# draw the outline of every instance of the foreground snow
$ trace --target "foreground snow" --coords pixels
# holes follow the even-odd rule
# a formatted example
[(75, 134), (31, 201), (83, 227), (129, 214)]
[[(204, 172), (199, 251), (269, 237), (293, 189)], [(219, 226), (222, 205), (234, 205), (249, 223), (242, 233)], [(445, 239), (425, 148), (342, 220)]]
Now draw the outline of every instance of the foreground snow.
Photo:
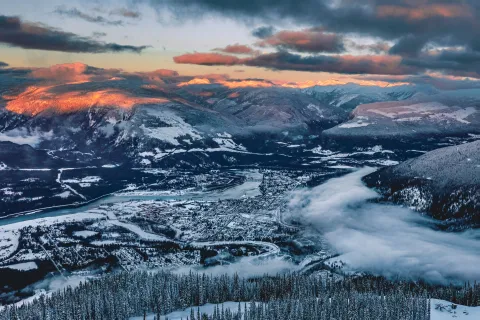
[(454, 310), (452, 307), (452, 303), (444, 300), (432, 299), (431, 302), (431, 320), (437, 320), (460, 319), (468, 319), (475, 320), (480, 319), (480, 307), (468, 307), (460, 305), (455, 305), (456, 307)]
[[(455, 309), (452, 308), (452, 303), (444, 300), (432, 299), (431, 302), (431, 320), (465, 319), (477, 320), (480, 319), (480, 307), (468, 307), (457, 304)], [(160, 320), (170, 319), (171, 320), (176, 320), (187, 319), (191, 314), (192, 308), (196, 316), (199, 308), (201, 314), (213, 315), (214, 311), (217, 306), (221, 310), (222, 308), (229, 309), (233, 312), (238, 311), (239, 302), (229, 302), (231, 301), (220, 304), (206, 304), (202, 306), (189, 308), (172, 312), (164, 316), (161, 316)], [(242, 314), (245, 310), (245, 303), (241, 302), (240, 305)], [(145, 319), (153, 320), (155, 316), (154, 314), (149, 314)], [(143, 319), (143, 316), (129, 318), (132, 320), (139, 320)], [(247, 310), (249, 304), (247, 302)]]
[[(229, 309), (233, 312), (237, 312), (239, 304), (238, 302), (232, 302), (228, 301), (230, 302), (225, 302), (221, 304), (206, 304), (202, 306), (198, 307), (192, 307), (177, 311), (172, 312), (164, 316), (161, 316), (160, 320), (166, 320), (164, 319), (175, 320), (180, 320), (187, 319), (187, 317), (190, 317), (192, 308), (196, 317), (199, 308), (201, 314), (213, 315), (214, 311), (217, 306), (221, 310), (223, 306), (223, 310)], [(153, 320), (155, 316), (154, 314), (149, 314), (145, 319)], [(138, 317), (133, 317), (129, 320), (140, 320), (144, 319), (142, 315)], [(243, 314), (245, 307), (245, 303), (240, 303), (241, 311)]]

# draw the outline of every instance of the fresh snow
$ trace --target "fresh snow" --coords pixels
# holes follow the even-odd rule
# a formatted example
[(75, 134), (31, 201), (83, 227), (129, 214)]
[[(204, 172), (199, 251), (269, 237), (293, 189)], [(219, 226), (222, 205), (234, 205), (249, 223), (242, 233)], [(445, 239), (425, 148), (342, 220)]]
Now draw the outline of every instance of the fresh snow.
[(83, 231), (77, 231), (73, 233), (73, 235), (78, 237), (87, 238), (95, 235), (99, 233), (98, 232), (86, 230), (81, 230)]
[[(234, 302), (228, 301), (230, 302), (226, 302), (219, 304), (210, 304), (210, 303), (197, 307), (190, 307), (183, 310), (175, 311), (168, 314), (160, 317), (160, 320), (166, 320), (164, 319), (175, 320), (180, 320), (187, 319), (187, 317), (190, 317), (192, 308), (196, 317), (199, 308), (201, 314), (213, 315), (214, 311), (217, 306), (221, 310), (223, 305), (224, 310), (229, 309), (233, 312), (237, 312), (239, 304), (238, 302)], [(245, 302), (241, 302), (240, 305), (242, 314), (245, 310)], [(143, 315), (138, 317), (133, 317), (129, 320), (143, 320)], [(153, 320), (155, 316), (154, 314), (149, 314), (146, 319)], [(250, 302), (247, 302), (247, 309), (248, 309)]]
[(351, 166), (345, 165), (336, 165), (332, 166), (328, 166), (328, 168), (337, 169), (354, 169), (356, 168)]
[(451, 307), (455, 304), (444, 300), (432, 299), (430, 309), (431, 307), (431, 320), (442, 320), (459, 319), (476, 320), (480, 319), (480, 307), (469, 307), (461, 305), (454, 305), (457, 307), (454, 309)]
[(102, 168), (113, 168), (118, 167), (118, 165), (112, 164), (105, 164), (107, 165), (103, 165)]
[(342, 124), (337, 127), (342, 128), (350, 128), (365, 127), (371, 124), (367, 122), (356, 121), (358, 122), (347, 122)]
[(391, 166), (400, 164), (398, 163), (400, 162), (393, 160), (387, 160), (379, 159), (377, 160), (368, 160), (368, 162), (375, 164), (386, 166)]
[(69, 191), (65, 191), (59, 194), (54, 195), (54, 197), (57, 197), (65, 199), (70, 197), (71, 195), (72, 197), (72, 193)]
[(469, 107), (461, 108), (457, 106), (447, 106), (438, 102), (425, 102), (423, 103), (418, 103), (410, 105), (382, 105), (379, 107), (368, 107), (365, 111), (383, 116), (384, 117), (392, 119), (397, 122), (416, 122), (424, 120), (446, 121), (453, 120), (465, 124), (470, 124), (470, 122), (465, 119), (478, 112), (475, 107)]
[(66, 179), (61, 181), (64, 183), (72, 183), (76, 184), (87, 183), (96, 183), (100, 181), (101, 179), (100, 177), (96, 176), (89, 176), (79, 179)]
[(2, 227), (1, 229), (0, 227), (0, 260), (4, 260), (9, 257), (17, 250), (19, 243), (20, 235), (20, 231), (18, 230), (9, 230)]
[(141, 160), (140, 163), (141, 165), (145, 165), (147, 166), (151, 164), (151, 161), (147, 159), (146, 160), (145, 158)]
[(38, 268), (37, 264), (34, 262), (23, 262), (25, 263), (11, 264), (13, 265), (1, 266), (0, 268), (7, 268), (16, 270), (21, 271), (26, 271), (33, 270)]
[(213, 139), (220, 147), (224, 147), (230, 149), (237, 150), (246, 151), (246, 149), (243, 145), (239, 145), (235, 143), (232, 139), (226, 138), (213, 138)]
[(149, 114), (157, 117), (161, 121), (165, 123), (170, 126), (162, 127), (148, 127), (143, 124), (139, 127), (144, 131), (144, 133), (148, 136), (155, 139), (161, 140), (173, 145), (180, 145), (178, 138), (182, 137), (187, 136), (194, 140), (198, 140), (202, 139), (202, 137), (197, 130), (194, 129), (191, 125), (187, 123), (180, 117), (172, 112), (164, 111), (166, 110), (158, 111), (160, 110), (149, 109), (148, 112)]

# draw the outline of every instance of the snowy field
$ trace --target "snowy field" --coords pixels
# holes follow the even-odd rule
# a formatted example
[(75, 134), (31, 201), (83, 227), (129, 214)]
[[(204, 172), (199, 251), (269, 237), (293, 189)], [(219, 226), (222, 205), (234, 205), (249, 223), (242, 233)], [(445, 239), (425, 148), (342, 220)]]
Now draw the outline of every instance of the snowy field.
[(460, 305), (454, 305), (450, 302), (442, 300), (432, 299), (431, 302), (431, 320), (447, 320), (456, 319), (479, 320), (480, 318), (480, 307), (468, 307)]
[[(480, 319), (480, 307), (468, 307), (456, 304), (453, 310), (452, 303), (444, 300), (432, 299), (431, 302), (431, 320), (446, 320), (455, 319), (478, 320)], [(227, 302), (220, 304), (208, 304), (198, 307), (187, 308), (184, 310), (179, 310), (160, 317), (161, 320), (169, 319), (170, 320), (183, 320), (190, 316), (192, 311), (193, 311), (196, 317), (198, 311), (203, 314), (213, 315), (216, 308), (221, 309), (229, 309), (233, 312), (237, 312), (240, 306), (242, 314), (245, 312), (245, 303), (231, 302)], [(148, 314), (146, 319), (150, 320), (154, 320), (155, 314)], [(132, 320), (140, 320), (144, 319), (143, 316), (129, 318)], [(246, 306), (248, 311), (249, 302), (247, 302)]]

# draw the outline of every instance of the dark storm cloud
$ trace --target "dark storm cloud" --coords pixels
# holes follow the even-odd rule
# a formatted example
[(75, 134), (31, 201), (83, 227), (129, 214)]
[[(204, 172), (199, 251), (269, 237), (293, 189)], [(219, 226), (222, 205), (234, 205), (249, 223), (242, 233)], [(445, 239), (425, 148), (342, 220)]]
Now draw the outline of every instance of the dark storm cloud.
[(122, 45), (115, 43), (107, 43), (94, 40), (92, 38), (79, 36), (73, 33), (66, 32), (41, 24), (25, 22), (17, 17), (0, 15), (0, 42), (11, 46), (20, 47), (26, 49), (34, 49), (51, 51), (97, 53), (112, 52), (132, 52), (139, 53), (148, 46), (138, 46)]
[(426, 37), (410, 34), (400, 38), (398, 42), (389, 50), (390, 54), (396, 54), (404, 56), (415, 56), (419, 54), (426, 44), (428, 40)]
[(452, 75), (471, 77), (479, 77), (480, 73), (480, 52), (469, 50), (460, 50), (456, 51), (452, 50), (443, 50), (438, 52), (434, 52), (427, 54), (423, 54), (417, 57), (409, 58), (404, 59), (402, 63), (407, 66), (432, 70), (441, 70), (447, 72)]
[(9, 66), (10, 65), (4, 62), (0, 61), (0, 68), (4, 68)]
[(288, 70), (318, 72), (331, 72), (347, 74), (392, 74), (396, 75), (401, 74), (410, 74), (418, 72), (418, 68), (402, 65), (402, 59), (397, 56), (361, 56), (339, 55), (335, 56), (325, 55), (315, 55), (305, 56), (282, 51), (274, 53), (258, 55), (254, 57), (241, 59), (237, 57), (222, 54), (200, 53), (185, 54), (180, 56), (174, 57), (175, 62), (181, 64), (191, 64), (212, 66), (215, 65), (224, 65), (228, 66), (241, 65), (259, 67), (275, 70)]
[(345, 48), (343, 42), (343, 37), (333, 33), (327, 33), (320, 29), (306, 29), (304, 30), (294, 31), (284, 30), (276, 33), (257, 42), (256, 45), (262, 47), (272, 47), (283, 50), (287, 49), (299, 52), (317, 53), (326, 52), (336, 53), (345, 51)]
[[(392, 52), (404, 55), (416, 55), (428, 42), (443, 46), (465, 46), (474, 50), (480, 51), (480, 2), (476, 0), (428, 0), (341, 0), (332, 5), (332, 0), (280, 0), (276, 1), (263, 0), (226, 1), (220, 0), (136, 0), (147, 1), (159, 10), (170, 9), (173, 14), (182, 19), (189, 18), (198, 18), (201, 13), (211, 15), (220, 15), (232, 18), (273, 24), (281, 22), (292, 22), (302, 26), (321, 26), (327, 31), (338, 34), (351, 33), (381, 38), (382, 42), (386, 40), (396, 42)], [(257, 37), (264, 38), (271, 36), (273, 32), (267, 27), (262, 27), (252, 31)]]
[(348, 74), (409, 74), (417, 72), (414, 68), (401, 65), (401, 58), (393, 56), (353, 56), (345, 55), (339, 56), (319, 55), (305, 56), (284, 52), (276, 52), (278, 53), (266, 54), (255, 57), (244, 62), (245, 65), (251, 66), (262, 67), (275, 70), (289, 70), (319, 72), (330, 72)]
[(262, 39), (272, 36), (275, 32), (275, 28), (271, 26), (262, 26), (255, 29), (250, 33), (255, 37)]
[(169, 8), (181, 18), (190, 15), (198, 17), (199, 12), (219, 14), (235, 18), (252, 19), (271, 22), (290, 20), (301, 25), (321, 25), (330, 31), (347, 32), (357, 32), (372, 35), (377, 35), (392, 39), (401, 37), (410, 34), (424, 33), (430, 35), (460, 34), (464, 31), (472, 32), (472, 26), (477, 24), (476, 19), (480, 6), (476, 0), (467, 0), (463, 1), (451, 0), (414, 1), (390, 0), (347, 0), (337, 1), (333, 6), (331, 0), (280, 0), (276, 1), (263, 0), (226, 1), (220, 0), (150, 0), (149, 2), (158, 8)]
[(70, 8), (68, 9), (64, 7), (60, 7), (55, 10), (57, 14), (74, 18), (78, 18), (84, 20), (88, 22), (100, 24), (105, 25), (122, 26), (123, 22), (120, 20), (110, 20), (102, 16), (98, 15), (89, 14), (81, 11), (76, 8)]

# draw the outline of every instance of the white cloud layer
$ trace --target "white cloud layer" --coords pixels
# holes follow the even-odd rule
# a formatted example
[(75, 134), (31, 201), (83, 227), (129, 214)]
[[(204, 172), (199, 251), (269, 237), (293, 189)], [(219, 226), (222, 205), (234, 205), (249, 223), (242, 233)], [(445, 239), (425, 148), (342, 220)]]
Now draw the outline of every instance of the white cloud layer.
[(341, 255), (338, 259), (347, 262), (348, 268), (360, 271), (367, 271), (393, 278), (398, 276), (413, 279), (419, 278), (436, 283), (443, 283), (455, 281), (480, 280), (480, 232), (473, 230), (462, 233), (450, 233), (433, 230), (429, 219), (407, 208), (397, 206), (380, 204), (369, 201), (379, 196), (376, 192), (363, 185), (361, 177), (375, 170), (369, 168), (365, 168), (342, 177), (329, 180), (324, 184), (314, 188), (294, 193), (289, 204), (293, 219), (300, 219), (306, 224), (312, 225), (312, 231), (322, 233), (333, 248)]

